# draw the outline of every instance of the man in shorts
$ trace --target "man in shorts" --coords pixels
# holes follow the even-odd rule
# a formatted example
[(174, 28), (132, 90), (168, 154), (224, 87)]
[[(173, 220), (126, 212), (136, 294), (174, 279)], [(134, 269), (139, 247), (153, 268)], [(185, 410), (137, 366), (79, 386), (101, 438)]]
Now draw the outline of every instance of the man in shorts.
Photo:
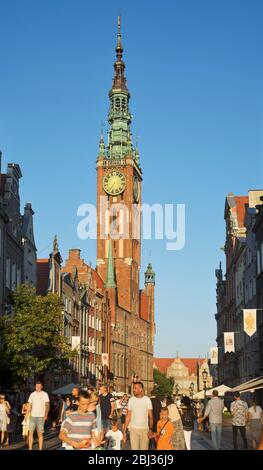
[(47, 393), (43, 391), (43, 386), (41, 382), (37, 381), (35, 385), (35, 390), (29, 397), (29, 405), (27, 413), (31, 413), (29, 425), (29, 450), (32, 450), (33, 444), (33, 438), (35, 430), (37, 429), (39, 450), (42, 450), (43, 446), (43, 442), (44, 424), (48, 417), (49, 408), (50, 404), (49, 401), (49, 397)]

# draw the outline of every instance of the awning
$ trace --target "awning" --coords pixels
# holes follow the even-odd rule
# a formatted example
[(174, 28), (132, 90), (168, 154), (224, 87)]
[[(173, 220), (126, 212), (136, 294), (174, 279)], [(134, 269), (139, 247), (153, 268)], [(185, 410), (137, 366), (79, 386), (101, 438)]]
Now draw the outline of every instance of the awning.
[(238, 392), (250, 391), (261, 388), (263, 388), (263, 376), (261, 376), (253, 379), (233, 388), (232, 391), (240, 391)]
[[(215, 390), (219, 391), (218, 392), (218, 395), (222, 397), (224, 396), (225, 392), (230, 391), (232, 391), (233, 390), (229, 387), (223, 384), (222, 385), (209, 389), (206, 390), (206, 397), (208, 397), (212, 396), (212, 392)], [(195, 399), (204, 399), (204, 390), (199, 391), (201, 392), (196, 393), (193, 397)]]

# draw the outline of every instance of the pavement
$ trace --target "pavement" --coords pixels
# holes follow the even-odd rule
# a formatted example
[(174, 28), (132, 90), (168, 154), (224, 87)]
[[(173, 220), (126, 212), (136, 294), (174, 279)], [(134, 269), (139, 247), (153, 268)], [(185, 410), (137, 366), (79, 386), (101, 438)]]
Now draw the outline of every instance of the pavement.
[[(45, 430), (44, 439), (43, 450), (58, 450), (61, 446), (61, 441), (58, 439), (59, 429), (58, 427), (56, 431), (54, 431), (50, 429)], [(5, 447), (0, 449), (1, 451), (10, 450), (27, 450), (27, 447), (25, 447), (22, 437), (18, 436), (14, 441), (9, 443), (11, 444), (7, 447)], [(37, 436), (35, 436), (33, 448), (33, 450), (38, 450), (38, 445)]]
[[(202, 431), (202, 432), (195, 429), (192, 434), (191, 446), (191, 450), (213, 450), (210, 432)], [(61, 447), (61, 441), (58, 439), (59, 429), (58, 427), (56, 431), (49, 429), (45, 431), (44, 439), (44, 443), (43, 450), (59, 450)], [(232, 429), (230, 422), (225, 422), (222, 433), (222, 450), (233, 450)], [(1, 451), (8, 450), (26, 450), (23, 440), (19, 435), (16, 440), (10, 443), (9, 447), (5, 447), (0, 449)], [(38, 450), (37, 440), (36, 436), (34, 442), (33, 450)], [(238, 435), (239, 448), (242, 449), (242, 444), (240, 435)], [(249, 438), (249, 433), (247, 432), (249, 447), (251, 450), (251, 442)], [(126, 450), (130, 449), (129, 440), (125, 447)]]

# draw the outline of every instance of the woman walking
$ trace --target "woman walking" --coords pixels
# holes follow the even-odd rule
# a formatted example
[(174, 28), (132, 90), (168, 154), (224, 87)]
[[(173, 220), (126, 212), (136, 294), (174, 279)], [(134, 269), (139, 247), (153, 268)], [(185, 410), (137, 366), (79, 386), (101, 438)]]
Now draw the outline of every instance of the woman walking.
[(7, 427), (10, 422), (10, 417), (9, 417), (11, 410), (11, 408), (9, 404), (5, 399), (5, 395), (1, 394), (0, 397), (0, 422), (1, 442), (1, 447), (5, 446), (3, 445), (8, 445), (8, 440), (7, 438), (7, 443), (4, 443), (5, 437), (7, 434)]
[(263, 414), (262, 409), (258, 404), (257, 406), (256, 400), (253, 400), (252, 405), (248, 410), (248, 420), (250, 435), (252, 439), (252, 445), (254, 450), (256, 450), (260, 440), (260, 436), (262, 429), (262, 422)]
[(181, 417), (176, 404), (174, 402), (172, 397), (168, 395), (167, 400), (167, 405), (169, 416), (169, 418), (174, 428), (174, 432), (172, 438), (172, 442), (174, 449), (179, 450), (185, 450), (185, 442), (183, 426)]
[(24, 417), (22, 424), (22, 434), (25, 445), (27, 448), (29, 445), (29, 427), (30, 417), (31, 415), (29, 409), (30, 411), (30, 404), (28, 403), (24, 403), (22, 407), (22, 414)]
[(190, 398), (186, 396), (183, 400), (181, 408), (182, 418), (183, 427), (186, 446), (187, 450), (191, 450), (191, 437), (194, 426), (195, 414), (191, 405), (191, 403)]

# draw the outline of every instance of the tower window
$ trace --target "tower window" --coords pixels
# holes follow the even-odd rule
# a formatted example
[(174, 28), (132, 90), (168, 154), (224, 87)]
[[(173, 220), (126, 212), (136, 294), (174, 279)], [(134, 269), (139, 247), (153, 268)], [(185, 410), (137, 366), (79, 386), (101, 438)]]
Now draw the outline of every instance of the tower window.
[(120, 110), (120, 98), (116, 98), (115, 103), (115, 108), (116, 110)]
[(122, 110), (125, 110), (126, 108), (126, 99), (122, 99)]

